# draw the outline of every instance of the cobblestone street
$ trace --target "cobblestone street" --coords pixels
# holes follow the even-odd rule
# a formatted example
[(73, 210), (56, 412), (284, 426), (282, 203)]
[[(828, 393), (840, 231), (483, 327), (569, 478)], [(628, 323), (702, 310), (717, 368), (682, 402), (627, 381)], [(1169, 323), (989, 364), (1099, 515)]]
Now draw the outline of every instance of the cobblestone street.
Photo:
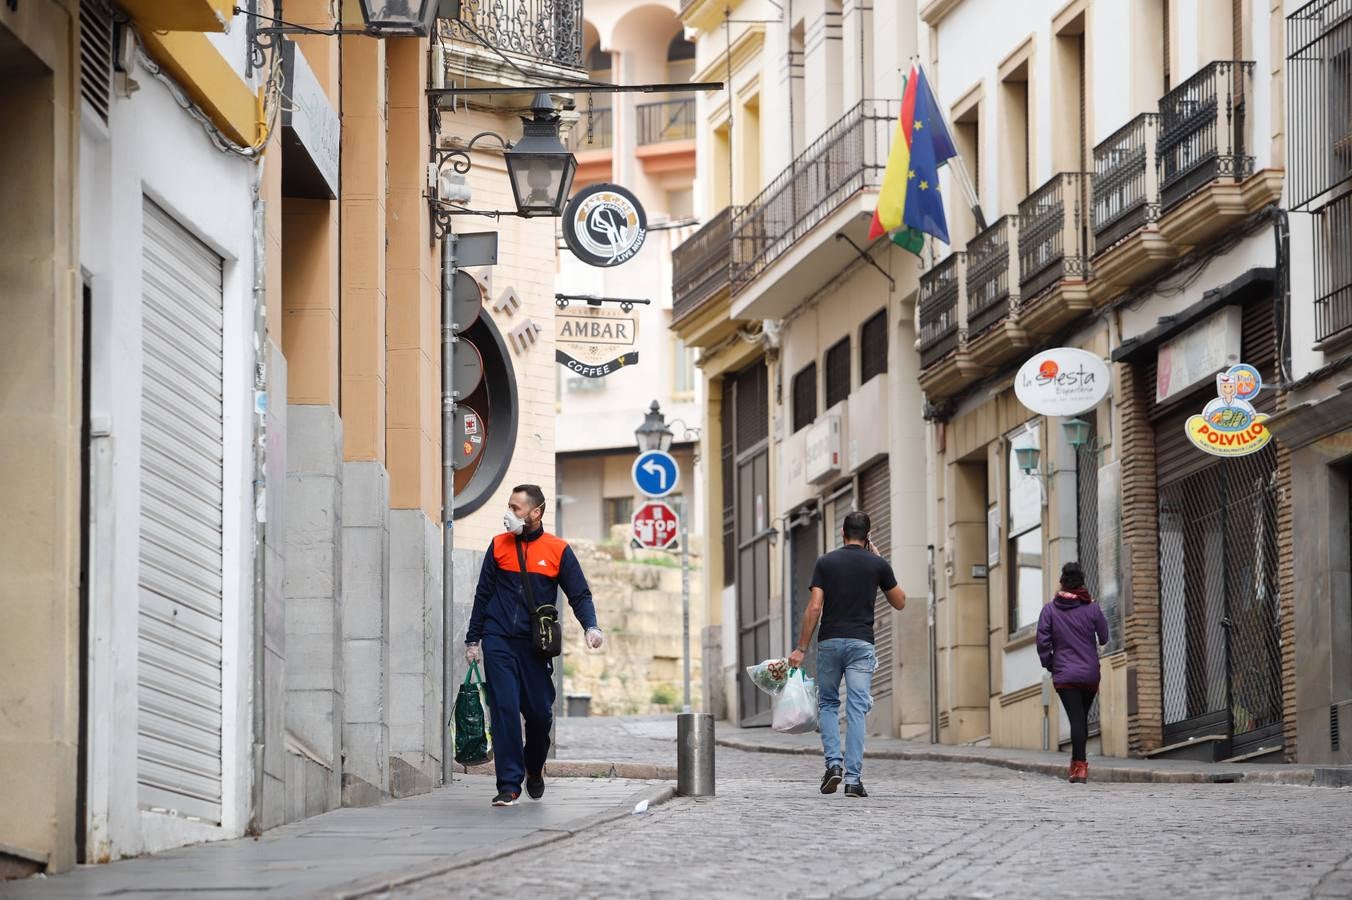
[[(540, 849), (453, 872), (382, 896), (404, 898), (499, 898), (504, 896), (651, 897), (1165, 897), (1352, 897), (1352, 794), (1346, 789), (1256, 785), (1067, 784), (1050, 778), (980, 765), (868, 760), (863, 778), (872, 796), (864, 802), (817, 794), (819, 762), (813, 758), (750, 753), (718, 748), (718, 797), (707, 800), (680, 799)], [(560, 757), (671, 761), (670, 724), (653, 720), (570, 720), (560, 724)]]

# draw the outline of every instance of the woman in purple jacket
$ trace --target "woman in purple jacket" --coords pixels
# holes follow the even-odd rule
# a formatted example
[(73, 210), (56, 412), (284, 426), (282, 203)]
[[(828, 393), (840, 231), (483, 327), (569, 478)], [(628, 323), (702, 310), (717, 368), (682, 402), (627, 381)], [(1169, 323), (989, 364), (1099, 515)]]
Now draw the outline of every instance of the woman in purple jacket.
[(1069, 770), (1069, 782), (1086, 783), (1088, 773), (1086, 750), (1088, 714), (1098, 690), (1100, 675), (1098, 647), (1109, 642), (1109, 630), (1105, 616), (1084, 586), (1084, 573), (1078, 562), (1067, 562), (1062, 569), (1059, 590), (1051, 602), (1042, 607), (1037, 628), (1037, 648), (1043, 667), (1051, 673), (1054, 685), (1069, 718), (1072, 742), (1072, 760)]

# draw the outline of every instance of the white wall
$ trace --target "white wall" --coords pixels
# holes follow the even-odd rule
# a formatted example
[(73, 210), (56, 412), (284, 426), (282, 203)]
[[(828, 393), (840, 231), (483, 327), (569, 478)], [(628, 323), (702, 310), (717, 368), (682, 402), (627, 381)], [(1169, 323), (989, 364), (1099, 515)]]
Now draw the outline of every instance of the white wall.
[[(95, 739), (91, 747), (91, 855), (132, 855), (197, 841), (239, 836), (247, 822), (250, 791), (252, 519), (245, 514), (252, 504), (251, 399), (253, 316), (253, 164), (215, 149), (199, 124), (178, 106), (163, 83), (140, 68), (133, 74), (141, 88), (128, 99), (115, 100), (107, 129), (86, 111), (81, 138), (81, 262), (93, 289), (91, 417), (110, 425), (108, 464), (94, 467), (94, 477), (113, 481), (94, 486), (93, 528), (95, 568), (90, 587), (91, 597), (107, 606), (93, 636), (96, 649), (89, 676), (96, 700), (92, 707)], [(224, 258), (225, 361), (224, 444), (223, 821), (219, 829), (137, 810), (137, 649), (142, 338), (141, 329), (142, 196), (149, 196)]]

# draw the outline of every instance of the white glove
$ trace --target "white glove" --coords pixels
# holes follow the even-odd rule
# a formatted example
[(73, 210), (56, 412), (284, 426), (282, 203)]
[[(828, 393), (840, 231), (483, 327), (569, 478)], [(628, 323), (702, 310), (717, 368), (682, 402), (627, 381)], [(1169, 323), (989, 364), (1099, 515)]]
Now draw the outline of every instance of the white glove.
[(597, 627), (587, 629), (585, 637), (587, 645), (594, 650), (602, 648), (604, 640), (603, 632)]
[(482, 661), (482, 652), (480, 644), (476, 642), (466, 644), (465, 653), (465, 657), (468, 663), (478, 663)]

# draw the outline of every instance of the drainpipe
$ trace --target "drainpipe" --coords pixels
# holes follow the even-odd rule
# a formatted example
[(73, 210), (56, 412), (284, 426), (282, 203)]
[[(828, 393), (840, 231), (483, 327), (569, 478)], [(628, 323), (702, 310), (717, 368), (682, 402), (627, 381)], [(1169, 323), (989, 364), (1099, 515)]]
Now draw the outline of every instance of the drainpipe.
[(935, 604), (936, 600), (935, 577), (935, 546), (931, 544), (927, 546), (928, 570), (927, 616), (929, 676), (929, 702), (930, 710), (929, 721), (930, 743), (935, 744), (939, 743), (937, 673), (936, 617)]
[(449, 784), (453, 780), (454, 748), (450, 726), (453, 710), (455, 684), (454, 667), (454, 570), (453, 563), (454, 541), (454, 424), (456, 400), (453, 383), (455, 345), (457, 341), (452, 302), (454, 278), (456, 273), (455, 238), (448, 228), (441, 241), (442, 399), (442, 497), (444, 526), (442, 543), (443, 565), (442, 577), (443, 633), (441, 760), (443, 784)]
[(253, 193), (253, 269), (254, 330), (253, 483), (254, 516), (253, 613), (252, 784), (251, 807), (247, 833), (256, 836), (262, 832), (265, 733), (265, 670), (266, 550), (267, 527), (266, 514), (266, 419), (268, 399), (266, 293), (265, 206), (260, 196), (264, 165), (261, 159), (257, 165)]

